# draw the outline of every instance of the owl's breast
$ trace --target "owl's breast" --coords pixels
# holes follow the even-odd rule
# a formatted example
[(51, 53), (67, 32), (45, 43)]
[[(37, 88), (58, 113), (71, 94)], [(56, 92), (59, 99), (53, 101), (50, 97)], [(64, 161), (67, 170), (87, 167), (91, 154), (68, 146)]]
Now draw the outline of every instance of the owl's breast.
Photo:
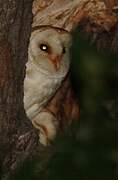
[(46, 75), (39, 72), (34, 71), (31, 76), (27, 72), (24, 82), (24, 105), (26, 112), (27, 116), (31, 119), (37, 115), (41, 110), (48, 102), (54, 95), (56, 91), (60, 85), (62, 81), (56, 78), (50, 78)]

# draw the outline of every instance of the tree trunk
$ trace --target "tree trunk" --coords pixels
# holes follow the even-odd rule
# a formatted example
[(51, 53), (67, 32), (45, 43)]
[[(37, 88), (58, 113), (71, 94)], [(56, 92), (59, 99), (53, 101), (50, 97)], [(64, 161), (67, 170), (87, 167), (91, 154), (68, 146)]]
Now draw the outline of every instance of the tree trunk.
[(29, 40), (32, 19), (32, 15), (31, 11), (32, 5), (32, 1), (23, 1), (15, 0), (9, 1), (0, 1), (0, 60), (0, 161), (1, 173), (7, 172), (7, 173), (14, 169), (17, 166), (19, 161), (22, 161), (32, 152), (36, 145), (36, 139), (34, 142), (35, 133), (29, 121), (27, 121), (24, 111), (23, 104), (23, 83), (25, 68), (25, 63), (27, 60), (27, 48)]
[[(25, 74), (25, 64), (27, 60), (27, 50), (30, 34), (32, 19), (32, 11), (33, 11), (33, 26), (38, 23), (40, 25), (49, 25), (56, 26), (67, 29), (68, 31), (72, 31), (80, 24), (81, 29), (86, 32), (95, 33), (99, 33), (104, 32), (105, 34), (110, 31), (112, 27), (114, 27), (118, 19), (117, 11), (115, 10), (111, 12), (111, 9), (116, 6), (107, 3), (108, 9), (103, 1), (91, 0), (90, 1), (84, 0), (75, 0), (71, 1), (67, 0), (34, 0), (33, 6), (33, 10), (32, 9), (32, 0), (4, 0), (4, 2), (0, 0), (0, 164), (1, 178), (10, 173), (14, 172), (18, 166), (22, 164), (26, 159), (32, 159), (33, 156), (36, 156), (37, 152), (39, 153), (39, 149), (37, 133), (26, 116), (24, 111), (23, 104), (23, 82)], [(62, 122), (62, 126), (66, 127), (71, 124), (70, 119), (78, 118), (78, 106), (76, 102), (70, 82), (68, 77), (64, 82), (63, 86), (57, 93), (55, 97), (48, 106), (59, 116)], [(114, 50), (114, 45), (116, 42), (117, 36), (117, 32), (113, 39), (110, 49)], [(61, 105), (63, 101), (63, 108)], [(108, 41), (105, 39), (106, 43)], [(42, 153), (42, 146), (41, 151)]]

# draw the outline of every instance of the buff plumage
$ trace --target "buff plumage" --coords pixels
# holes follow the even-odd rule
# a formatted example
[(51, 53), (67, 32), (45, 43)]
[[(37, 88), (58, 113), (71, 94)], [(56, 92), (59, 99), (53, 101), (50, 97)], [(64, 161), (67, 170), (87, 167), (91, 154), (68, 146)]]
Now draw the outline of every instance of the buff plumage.
[(56, 137), (58, 126), (58, 121), (51, 112), (43, 110), (47, 104), (54, 95), (61, 85), (63, 81), (69, 70), (70, 58), (71, 36), (68, 32), (62, 29), (56, 27), (46, 26), (38, 26), (33, 28), (31, 35), (30, 40), (28, 51), (28, 61), (26, 65), (26, 74), (24, 82), (24, 105), (26, 113), (28, 117), (31, 121), (35, 128), (39, 129), (39, 140), (43, 145), (47, 145)]

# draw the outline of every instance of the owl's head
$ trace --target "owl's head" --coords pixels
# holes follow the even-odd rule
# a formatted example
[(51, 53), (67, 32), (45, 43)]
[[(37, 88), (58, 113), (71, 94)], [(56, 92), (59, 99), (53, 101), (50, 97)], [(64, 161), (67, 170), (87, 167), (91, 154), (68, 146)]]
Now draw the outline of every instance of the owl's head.
[(70, 48), (72, 40), (70, 33), (65, 30), (56, 27), (46, 26), (36, 26), (38, 27), (34, 27), (32, 31), (29, 45), (29, 49), (28, 53), (29, 57), (29, 61), (32, 61), (42, 73), (44, 73), (50, 76), (57, 76), (57, 77), (66, 75), (69, 69), (70, 59)]

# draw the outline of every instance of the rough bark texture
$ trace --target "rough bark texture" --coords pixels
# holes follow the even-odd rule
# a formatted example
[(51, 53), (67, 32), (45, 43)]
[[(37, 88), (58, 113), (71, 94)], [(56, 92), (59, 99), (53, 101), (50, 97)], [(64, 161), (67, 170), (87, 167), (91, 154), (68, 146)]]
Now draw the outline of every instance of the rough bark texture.
[[(27, 156), (35, 148), (36, 144), (36, 140), (34, 141), (35, 134), (30, 123), (26, 119), (23, 107), (23, 82), (25, 66), (25, 63), (27, 59), (27, 48), (29, 40), (32, 17), (31, 9), (32, 5), (32, 1), (22, 1), (11, 0), (7, 1), (0, 1), (0, 60), (0, 163), (2, 174), (5, 170), (7, 172), (14, 169), (18, 164), (19, 161), (23, 161)], [(23, 141), (26, 139), (27, 143)]]
[[(32, 0), (4, 0), (4, 2), (0, 0), (0, 159), (1, 177), (5, 174), (13, 171), (26, 159), (32, 158), (33, 155), (39, 150), (37, 135), (29, 120), (26, 118), (23, 107), (23, 81), (25, 73), (25, 64), (27, 60), (27, 48), (29, 40), (32, 18), (31, 10), (32, 6)], [(107, 1), (91, 0), (60, 0), (34, 0), (33, 9), (33, 26), (38, 23), (40, 25), (45, 24), (52, 25), (64, 28), (70, 31), (74, 30), (78, 25), (82, 32), (83, 31), (87, 32), (92, 33), (92, 38), (93, 42), (97, 43), (97, 47), (100, 49), (105, 48), (110, 48), (113, 52), (117, 50), (118, 28), (115, 26), (118, 20), (117, 4), (112, 1), (106, 2)], [(79, 113), (77, 104), (76, 104), (70, 82), (66, 79), (63, 86), (52, 100), (48, 106), (59, 118), (62, 123), (62, 127), (66, 126), (70, 123), (69, 119), (77, 118)], [(110, 31), (113, 32), (110, 42), (108, 36)], [(102, 42), (106, 42), (106, 44), (102, 43), (102, 47), (98, 45)], [(62, 120), (67, 118), (67, 121)], [(107, 45), (108, 41), (109, 43), (109, 47)], [(63, 101), (63, 107), (61, 106)]]

